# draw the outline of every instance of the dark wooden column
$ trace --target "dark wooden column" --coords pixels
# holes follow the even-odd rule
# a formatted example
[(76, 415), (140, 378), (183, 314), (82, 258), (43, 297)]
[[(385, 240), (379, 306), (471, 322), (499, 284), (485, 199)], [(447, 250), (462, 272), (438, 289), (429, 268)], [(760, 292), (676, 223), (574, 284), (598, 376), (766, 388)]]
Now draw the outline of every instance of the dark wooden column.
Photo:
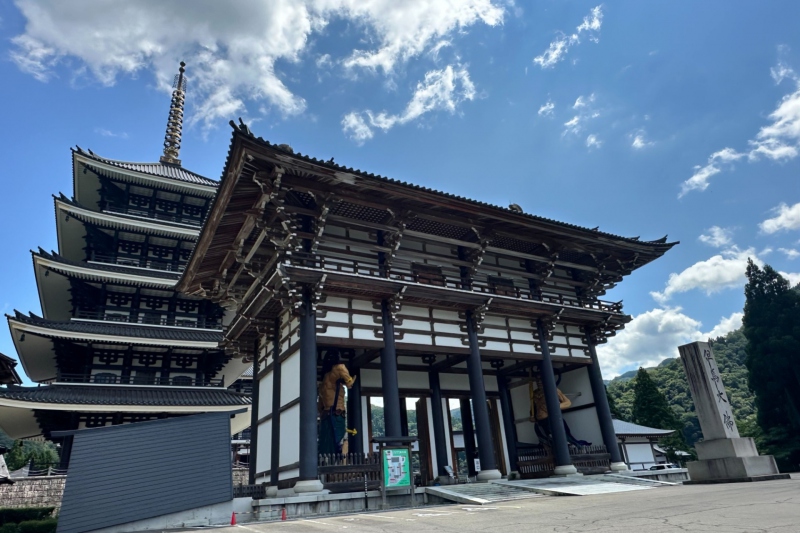
[(613, 421), (596, 351), (596, 338), (593, 329), (587, 327), (585, 331), (592, 364), (587, 366), (594, 401), (603, 440), (611, 459), (611, 470), (628, 470), (621, 455), (613, 425)]
[(384, 347), (381, 351), (381, 371), (382, 393), (384, 405), (384, 413), (385, 435), (389, 437), (402, 436), (399, 389), (393, 318), (390, 309), (391, 302), (383, 300), (381, 304), (384, 341)]
[(317, 356), (316, 333), (316, 316), (311, 304), (310, 287), (304, 287), (300, 312), (300, 318), (299, 331), (300, 335), (299, 372), (300, 395), (299, 402), (300, 417), (299, 432), (299, 480), (294, 487), (295, 492), (314, 492), (322, 490), (322, 484), (318, 478), (317, 403)]
[(509, 460), (509, 473), (517, 471), (517, 458), (518, 460), (516, 425), (514, 418), (513, 408), (508, 385), (508, 380), (506, 376), (498, 374), (497, 379), (500, 404), (503, 413), (503, 421)]
[(248, 483), (253, 486), (256, 481), (256, 475), (257, 471), (256, 467), (257, 459), (258, 435), (258, 423), (259, 415), (258, 411), (259, 401), (259, 381), (258, 376), (260, 369), (260, 338), (257, 337), (253, 344), (252, 382), (251, 403), (250, 444), (249, 442), (249, 479)]
[(475, 421), (481, 470), (478, 474), (478, 478), (482, 480), (498, 479), (502, 476), (497, 469), (491, 432), (491, 427), (486, 397), (477, 330), (474, 316), (472, 311), (466, 311), (466, 323), (470, 352), (467, 362), (469, 382)]
[(356, 435), (352, 435), (348, 437), (349, 445), (349, 452), (361, 454), (364, 453), (363, 444), (363, 419), (360, 369), (350, 369), (351, 376), (356, 378), (352, 386), (348, 391), (347, 402), (347, 423), (349, 428), (356, 430)]
[(270, 469), (270, 486), (277, 487), (279, 479), (280, 453), (280, 440), (281, 418), (280, 410), (281, 386), (282, 381), (281, 372), (281, 329), (280, 319), (275, 319), (275, 334), (273, 342), (273, 349), (272, 356), (273, 362), (272, 377), (273, 381), (272, 392), (271, 444)]
[[(431, 401), (433, 428), (433, 435), (435, 447), (438, 469), (437, 475), (447, 477), (448, 475), (444, 468), (449, 464), (448, 459), (448, 444), (446, 440), (445, 432), (444, 415), (442, 411), (442, 399), (439, 373), (435, 370), (431, 369), (429, 372), (429, 384), (431, 392)], [(417, 417), (426, 416), (426, 413), (421, 413), (417, 412)], [(436, 358), (433, 358), (428, 361), (433, 362)]]
[(537, 319), (537, 330), (542, 356), (540, 366), (543, 389), (548, 413), (548, 418), (553, 444), (553, 451), (555, 463), (555, 474), (560, 475), (577, 473), (577, 469), (572, 464), (558, 396), (556, 383), (548, 341), (548, 335), (542, 319)]
[(475, 437), (474, 430), (472, 412), (470, 400), (461, 398), (459, 401), (462, 421), (462, 426), (465, 452), (468, 470), (468, 474), (471, 478), (476, 475), (474, 463), (474, 459), (476, 455)]
[(409, 436), (408, 410), (407, 409), (406, 398), (402, 397), (400, 399), (400, 416), (401, 428), (402, 436)]

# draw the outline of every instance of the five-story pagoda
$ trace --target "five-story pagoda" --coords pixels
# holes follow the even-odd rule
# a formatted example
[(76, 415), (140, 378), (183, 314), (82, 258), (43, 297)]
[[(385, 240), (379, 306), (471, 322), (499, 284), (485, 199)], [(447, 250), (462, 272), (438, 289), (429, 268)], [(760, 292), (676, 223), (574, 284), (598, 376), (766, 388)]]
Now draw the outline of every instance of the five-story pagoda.
[[(134, 163), (107, 159), (79, 148), (72, 150), (73, 197), (55, 196), (55, 210), (59, 252), (34, 251), (33, 263), (43, 316), (17, 312), (7, 318), (19, 359), (29, 379), (43, 386), (0, 388), (0, 427), (13, 438), (50, 437), (54, 431), (94, 427), (211, 411), (235, 411), (249, 406), (249, 396), (226, 390), (249, 366), (249, 355), (240, 352), (234, 344), (221, 349), (224, 310), (214, 303), (176, 293), (174, 288), (198, 238), (201, 225), (217, 190), (217, 182), (182, 168), (179, 154), (186, 82), (183, 63), (175, 79), (163, 155), (157, 163)], [(239, 432), (249, 424), (248, 415), (240, 413), (232, 422), (232, 431)], [(68, 442), (61, 462), (68, 461)]]

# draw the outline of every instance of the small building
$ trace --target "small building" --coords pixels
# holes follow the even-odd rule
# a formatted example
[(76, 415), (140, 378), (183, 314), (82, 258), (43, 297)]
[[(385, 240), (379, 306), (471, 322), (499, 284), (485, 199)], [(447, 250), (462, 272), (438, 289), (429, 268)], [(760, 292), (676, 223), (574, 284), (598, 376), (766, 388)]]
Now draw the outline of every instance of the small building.
[(623, 459), (630, 470), (647, 470), (654, 465), (667, 463), (665, 451), (657, 446), (659, 439), (674, 434), (676, 430), (667, 430), (648, 427), (620, 420), (614, 419), (613, 424)]
[[(446, 467), (454, 464), (451, 428), (446, 423), (449, 400), (461, 400), (466, 445), (470, 456), (479, 458), (478, 480), (495, 479), (514, 472), (531, 475), (576, 473), (585, 452), (595, 467), (601, 454), (612, 469), (625, 469), (615, 435), (595, 348), (630, 322), (620, 303), (598, 299), (632, 272), (665, 254), (675, 243), (628, 238), (524, 213), (518, 205), (502, 208), (300, 155), (287, 145), (274, 145), (233, 124), (234, 131), (218, 192), (177, 290), (219, 304), (230, 312), (231, 320), (223, 325), (222, 345), (252, 343), (255, 423), (251, 429), (250, 461), (257, 481), (300, 493), (321, 490), (317, 398), (323, 360), (340, 355), (354, 379), (347, 400), (347, 427), (354, 432), (349, 443), (350, 452), (368, 453), (371, 447), (368, 397), (381, 397), (386, 437), (401, 436), (406, 430), (402, 405), (415, 399), (422, 483), (448, 476)], [(521, 443), (528, 447), (523, 455), (516, 446)]]

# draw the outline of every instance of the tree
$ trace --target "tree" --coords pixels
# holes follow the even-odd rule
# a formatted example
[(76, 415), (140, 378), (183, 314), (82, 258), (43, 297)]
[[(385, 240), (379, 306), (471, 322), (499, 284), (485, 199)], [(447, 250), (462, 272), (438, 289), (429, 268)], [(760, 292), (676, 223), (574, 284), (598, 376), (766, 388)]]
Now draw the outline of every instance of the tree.
[(748, 281), (745, 287), (745, 303), (743, 324), (744, 334), (747, 339), (747, 356), (745, 362), (749, 372), (748, 384), (755, 396), (757, 411), (756, 419), (762, 433), (761, 440), (767, 452), (774, 455), (781, 470), (796, 470), (800, 462), (800, 295), (796, 289), (791, 289), (788, 281), (768, 265), (761, 269), (749, 259), (746, 273)]
[(30, 463), (34, 469), (44, 469), (50, 466), (57, 466), (59, 459), (58, 454), (52, 442), (15, 441), (8, 454), (4, 456), (9, 470), (16, 470)]
[(634, 389), (634, 401), (632, 411), (633, 423), (655, 428), (676, 430), (675, 433), (661, 439), (660, 444), (665, 449), (667, 457), (670, 462), (676, 462), (680, 459), (675, 452), (680, 451), (691, 451), (684, 438), (682, 425), (678, 417), (669, 405), (665, 396), (658, 388), (648, 373), (644, 368), (640, 368), (636, 375)]
[(619, 420), (623, 418), (622, 417), (618, 408), (615, 401), (614, 396), (610, 395), (608, 391), (608, 387), (606, 385), (605, 391), (607, 398), (610, 411), (613, 419), (614, 418)]

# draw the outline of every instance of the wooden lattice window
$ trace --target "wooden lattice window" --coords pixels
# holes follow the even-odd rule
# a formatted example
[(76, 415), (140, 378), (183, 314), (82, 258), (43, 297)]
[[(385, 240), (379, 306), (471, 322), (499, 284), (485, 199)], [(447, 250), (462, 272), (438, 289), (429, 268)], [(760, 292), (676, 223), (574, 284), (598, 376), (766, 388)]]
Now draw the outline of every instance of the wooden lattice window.
[(516, 297), (518, 295), (512, 279), (492, 276), (489, 276), (488, 280), (491, 287), (495, 294), (506, 296)]
[(445, 277), (442, 272), (442, 268), (438, 266), (418, 263), (414, 263), (412, 266), (412, 271), (418, 283), (441, 286), (445, 286)]

